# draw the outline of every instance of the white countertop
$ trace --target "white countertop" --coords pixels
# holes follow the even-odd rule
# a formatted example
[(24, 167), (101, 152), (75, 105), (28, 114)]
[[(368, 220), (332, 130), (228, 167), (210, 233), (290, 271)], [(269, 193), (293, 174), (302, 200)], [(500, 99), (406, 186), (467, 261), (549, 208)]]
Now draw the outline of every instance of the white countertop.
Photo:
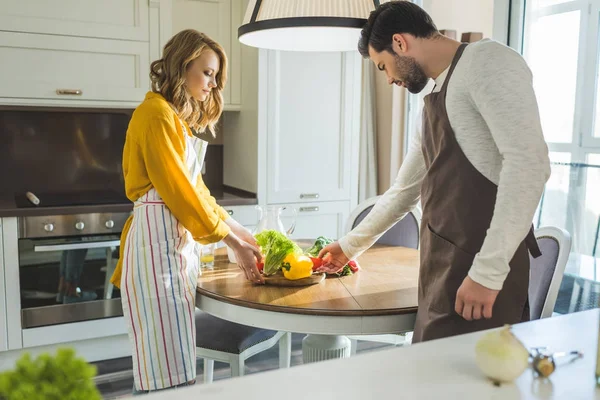
[(474, 361), (474, 346), (482, 332), (418, 344), (407, 347), (362, 354), (348, 359), (334, 360), (245, 376), (241, 378), (229, 379), (208, 385), (201, 384), (183, 390), (167, 391), (151, 395), (148, 399), (188, 399), (235, 400), (258, 399), (262, 400), (339, 399), (347, 400), (358, 399), (491, 399), (600, 399), (600, 389), (595, 386), (596, 351), (599, 328), (599, 309), (515, 325), (513, 330), (528, 348), (546, 346), (551, 351), (581, 350), (585, 357), (570, 364), (559, 366), (554, 374), (546, 381), (534, 379), (530, 370), (526, 370), (515, 383), (496, 387), (482, 375)]

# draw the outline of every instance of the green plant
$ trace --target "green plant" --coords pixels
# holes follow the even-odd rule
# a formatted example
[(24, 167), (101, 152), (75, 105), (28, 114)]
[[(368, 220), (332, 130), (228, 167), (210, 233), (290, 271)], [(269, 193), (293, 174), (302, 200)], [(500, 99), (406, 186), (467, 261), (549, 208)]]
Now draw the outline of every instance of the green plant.
[(93, 378), (96, 374), (96, 368), (81, 358), (77, 358), (73, 349), (64, 348), (58, 350), (55, 356), (48, 354), (42, 354), (35, 359), (31, 358), (30, 354), (26, 353), (17, 361), (15, 369), (0, 374), (0, 399), (7, 400), (101, 400), (102, 398), (94, 383)]

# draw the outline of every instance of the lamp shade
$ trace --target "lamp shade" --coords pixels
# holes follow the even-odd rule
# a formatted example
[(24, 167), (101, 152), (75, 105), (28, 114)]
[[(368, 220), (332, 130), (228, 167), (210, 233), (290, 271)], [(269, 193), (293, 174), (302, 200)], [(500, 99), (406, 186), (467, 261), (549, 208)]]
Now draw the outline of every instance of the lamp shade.
[(241, 43), (254, 47), (278, 50), (299, 51), (351, 51), (356, 50), (360, 32), (366, 22), (370, 12), (387, 0), (250, 0), (243, 23), (238, 30), (238, 37)]

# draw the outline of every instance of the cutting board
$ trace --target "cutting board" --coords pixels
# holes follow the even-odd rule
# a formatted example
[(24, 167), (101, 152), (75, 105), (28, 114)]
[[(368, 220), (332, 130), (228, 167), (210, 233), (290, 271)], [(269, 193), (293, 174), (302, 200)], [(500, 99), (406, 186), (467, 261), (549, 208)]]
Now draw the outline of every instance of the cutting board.
[(264, 276), (265, 284), (269, 285), (278, 286), (294, 287), (307, 286), (317, 284), (321, 282), (325, 279), (325, 273), (318, 274), (314, 274), (309, 277), (296, 280), (287, 280), (280, 271), (276, 274), (271, 276)]

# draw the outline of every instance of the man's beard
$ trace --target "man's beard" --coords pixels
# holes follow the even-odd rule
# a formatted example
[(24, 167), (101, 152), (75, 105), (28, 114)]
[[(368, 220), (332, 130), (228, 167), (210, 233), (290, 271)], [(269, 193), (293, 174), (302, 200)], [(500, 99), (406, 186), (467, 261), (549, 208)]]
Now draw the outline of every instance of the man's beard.
[(401, 56), (394, 54), (397, 72), (406, 71), (400, 79), (404, 84), (408, 91), (414, 94), (420, 93), (426, 86), (429, 80), (423, 69), (414, 58), (406, 56)]

